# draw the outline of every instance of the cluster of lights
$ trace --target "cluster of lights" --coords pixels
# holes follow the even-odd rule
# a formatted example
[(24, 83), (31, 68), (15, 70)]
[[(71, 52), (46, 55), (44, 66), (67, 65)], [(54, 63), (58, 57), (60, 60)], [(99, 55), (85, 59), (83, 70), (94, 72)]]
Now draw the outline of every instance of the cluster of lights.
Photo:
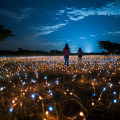
[[(26, 96), (26, 93), (30, 90), (36, 91), (31, 94), (31, 98), (34, 99), (37, 97), (35, 96), (39, 96), (39, 100), (43, 100), (46, 99), (36, 93), (37, 89), (38, 88), (27, 87), (27, 82), (28, 84), (30, 83), (26, 81), (28, 80), (28, 74), (30, 70), (34, 70), (35, 75), (36, 77), (35, 79), (31, 78), (31, 83), (36, 83), (36, 79), (37, 81), (39, 77), (38, 74), (38, 70), (41, 70), (41, 73), (45, 73), (45, 71), (51, 71), (55, 73), (55, 72), (60, 71), (60, 73), (63, 73), (72, 74), (72, 81), (75, 81), (77, 77), (75, 77), (79, 74), (82, 74), (81, 82), (85, 83), (85, 79), (87, 74), (91, 74), (94, 70), (98, 71), (98, 76), (93, 78), (92, 79), (92, 84), (94, 91), (94, 92), (92, 95), (93, 97), (96, 96), (95, 87), (96, 85), (100, 85), (99, 86), (104, 83), (105, 86), (106, 84), (106, 87), (103, 87), (102, 91), (98, 99), (98, 100), (102, 100), (101, 99), (102, 94), (108, 91), (108, 87), (109, 85), (110, 89), (114, 86), (113, 85), (110, 81), (111, 81), (111, 79), (110, 77), (108, 81), (106, 76), (110, 76), (115, 75), (117, 70), (120, 70), (120, 67), (117, 60), (119, 57), (117, 59), (115, 58), (109, 59), (102, 56), (101, 57), (101, 58), (93, 56), (92, 58), (85, 56), (81, 62), (81, 66), (79, 66), (79, 65), (76, 58), (78, 58), (72, 56), (70, 59), (70, 68), (65, 67), (63, 57), (59, 57), (59, 59), (56, 59), (56, 57), (34, 57), (36, 58), (31, 57), (27, 58), (28, 57), (22, 58), (17, 57), (14, 60), (19, 67), (17, 68), (16, 66), (12, 65), (11, 68), (2, 68), (2, 71), (3, 69), (5, 73), (4, 73), (0, 71), (0, 79), (9, 81), (10, 83), (13, 82), (11, 78), (15, 75), (17, 75), (22, 84), (21, 88), (20, 88), (22, 95), (20, 96)], [(44, 79), (46, 85), (43, 85), (48, 88), (49, 88), (49, 93), (51, 96), (52, 98), (53, 94), (51, 88), (52, 84), (50, 83), (48, 83), (48, 79), (47, 74), (45, 74)], [(10, 113), (12, 113), (15, 105), (16, 105), (16, 100), (18, 99), (14, 99), (13, 101), (12, 99), (12, 106), (9, 110)], [(70, 89), (67, 89), (64, 93), (65, 95), (69, 95), (67, 93), (72, 96), (76, 96), (72, 91), (71, 93)], [(118, 103), (118, 101), (116, 97), (117, 92), (115, 90), (113, 93), (115, 97), (115, 99), (113, 99), (113, 103)], [(49, 106), (48, 109), (49, 111), (46, 111), (45, 114), (48, 115), (51, 110), (52, 111), (55, 109), (51, 106)], [(100, 75), (102, 75), (104, 69), (105, 73), (102, 80), (99, 83), (98, 80)], [(59, 81), (58, 77), (55, 82), (55, 84), (59, 86), (60, 81)], [(84, 112), (80, 112), (79, 114), (80, 116), (84, 116)], [(0, 91), (4, 91), (4, 87), (0, 87)], [(25, 74), (24, 75), (24, 78), (21, 77), (21, 73)], [(7, 60), (9, 59), (5, 58), (4, 57), (4, 61), (8, 62)], [(21, 60), (22, 61), (24, 62), (18, 63), (16, 62)], [(96, 103), (92, 101), (92, 105), (94, 106), (95, 104)], [(107, 82), (110, 82), (108, 86), (107, 86)], [(14, 88), (17, 86), (13, 85), (13, 89)], [(6, 62), (3, 62), (3, 67), (5, 63)], [(106, 66), (109, 66), (109, 68), (106, 68)], [(22, 103), (19, 104), (22, 106)], [(26, 67), (29, 66), (29, 68)], [(42, 62), (37, 62), (40, 61)], [(5, 74), (6, 73), (6, 75), (3, 75)], [(112, 61), (112, 65), (111, 63)], [(24, 88), (25, 86), (25, 90)], [(107, 87), (107, 91), (106, 90)]]

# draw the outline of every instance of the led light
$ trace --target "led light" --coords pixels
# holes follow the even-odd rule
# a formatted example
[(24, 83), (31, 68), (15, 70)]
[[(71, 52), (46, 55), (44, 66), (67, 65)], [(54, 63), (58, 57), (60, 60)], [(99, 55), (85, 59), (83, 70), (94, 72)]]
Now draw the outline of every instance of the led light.
[(104, 87), (103, 90), (104, 92), (106, 89), (106, 87)]
[(49, 86), (50, 86), (50, 83), (46, 84)]
[(9, 110), (10, 114), (13, 110), (13, 108), (10, 108)]
[(53, 107), (50, 106), (48, 109), (50, 110), (48, 111), (53, 111)]
[(12, 100), (13, 105), (15, 102), (15, 100)]
[(95, 92), (93, 95), (94, 96), (96, 96)]
[(54, 93), (50, 93), (51, 97), (53, 94)]
[(25, 85), (27, 83), (25, 81), (21, 84)]
[(115, 99), (112, 101), (115, 103), (117, 103), (117, 100)]
[(39, 99), (42, 100), (42, 97), (40, 96), (39, 95)]
[(111, 83), (110, 86), (111, 87), (114, 85)]
[(48, 115), (49, 113), (49, 111), (46, 111), (45, 114)]
[(94, 79), (92, 80), (96, 81), (96, 79)]
[(82, 116), (84, 115), (83, 112), (80, 112), (79, 115)]
[(44, 79), (47, 79), (47, 76), (45, 76)]
[(94, 104), (94, 102), (92, 102), (92, 107)]
[(58, 84), (59, 82), (60, 81), (56, 80), (55, 83)]
[(2, 86), (0, 89), (2, 91), (4, 88)]
[(31, 97), (34, 98), (35, 98), (35, 94), (32, 94)]
[(31, 78), (31, 82), (35, 83), (36, 82), (32, 79)]
[(114, 90), (113, 94), (116, 95), (116, 92)]

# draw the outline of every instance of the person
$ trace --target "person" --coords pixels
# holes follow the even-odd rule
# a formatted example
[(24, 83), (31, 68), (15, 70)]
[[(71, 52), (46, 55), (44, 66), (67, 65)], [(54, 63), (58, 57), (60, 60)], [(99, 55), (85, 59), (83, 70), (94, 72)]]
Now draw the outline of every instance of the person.
[(65, 62), (65, 65), (69, 66), (69, 59), (70, 47), (69, 49), (68, 45), (67, 43), (63, 49)]
[(81, 48), (79, 48), (78, 53), (78, 59), (80, 60), (82, 57), (82, 52)]

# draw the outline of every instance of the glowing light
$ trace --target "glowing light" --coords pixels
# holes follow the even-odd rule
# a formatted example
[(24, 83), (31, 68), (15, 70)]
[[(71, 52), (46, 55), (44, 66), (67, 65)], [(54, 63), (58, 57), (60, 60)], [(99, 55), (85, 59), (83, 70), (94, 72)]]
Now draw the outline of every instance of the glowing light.
[(111, 83), (110, 86), (111, 87), (114, 85)]
[(92, 107), (94, 104), (94, 102), (92, 102)]
[(60, 81), (56, 80), (55, 83), (58, 84), (59, 82)]
[(117, 100), (115, 99), (112, 101), (115, 103), (117, 103)]
[(13, 108), (10, 108), (9, 111), (10, 113), (13, 112)]
[(39, 99), (42, 100), (42, 97), (40, 96), (39, 95)]
[(15, 100), (12, 100), (13, 105), (15, 102)]
[(27, 83), (25, 81), (21, 84), (25, 85)]
[(84, 115), (83, 112), (80, 112), (79, 115), (82, 116)]
[(35, 80), (31, 79), (31, 82), (35, 83)]
[(35, 94), (32, 94), (31, 97), (34, 98), (35, 98)]
[(104, 87), (103, 90), (104, 92), (106, 89), (106, 87)]
[(47, 79), (47, 76), (45, 76), (44, 79)]
[(49, 113), (49, 111), (46, 111), (45, 114), (48, 115)]
[(52, 96), (53, 94), (51, 91), (50, 95)]
[(27, 74), (25, 74), (25, 78), (27, 78)]
[(96, 96), (95, 92), (93, 95), (94, 96)]
[(114, 90), (113, 94), (116, 95), (116, 92)]
[(46, 84), (49, 86), (50, 86), (50, 83)]
[(47, 109), (49, 109), (49, 111), (53, 111), (53, 107), (51, 106)]
[(2, 86), (0, 89), (2, 91), (4, 88)]
[(0, 80), (2, 78), (0, 75)]

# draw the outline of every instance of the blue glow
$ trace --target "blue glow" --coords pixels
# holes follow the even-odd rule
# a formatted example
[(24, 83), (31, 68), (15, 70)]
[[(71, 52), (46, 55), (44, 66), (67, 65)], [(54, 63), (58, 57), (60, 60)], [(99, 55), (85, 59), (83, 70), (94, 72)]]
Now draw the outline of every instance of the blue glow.
[(112, 82), (110, 85), (111, 86), (113, 86)]
[(117, 100), (115, 99), (112, 101), (115, 103), (117, 103)]
[(59, 81), (57, 80), (54, 82), (59, 83)]
[(73, 79), (75, 76), (76, 75), (73, 75)]
[(31, 81), (32, 82), (34, 83), (35, 82), (32, 78)]
[(0, 78), (1, 80), (1, 75)]
[(52, 92), (50, 89), (49, 92)]
[(116, 92), (114, 90), (113, 94), (116, 95)]
[(49, 86), (50, 86), (50, 83), (46, 84)]
[(34, 98), (35, 98), (35, 94), (32, 94), (31, 97)]
[(103, 90), (104, 92), (106, 89), (106, 87), (104, 87)]
[(48, 109), (50, 110), (48, 111), (53, 111), (53, 107), (50, 106)]
[(96, 81), (96, 79), (94, 79), (92, 80)]
[(45, 76), (44, 79), (47, 79), (47, 76)]
[(25, 85), (27, 83), (25, 81), (21, 84)]
[(52, 96), (53, 94), (51, 91), (50, 95)]
[(25, 77), (27, 77), (27, 74), (25, 74)]
[(9, 111), (10, 113), (13, 112), (13, 108), (10, 108)]
[(1, 91), (2, 90), (5, 88), (1, 87)]
[(94, 96), (96, 96), (95, 92), (93, 95)]

